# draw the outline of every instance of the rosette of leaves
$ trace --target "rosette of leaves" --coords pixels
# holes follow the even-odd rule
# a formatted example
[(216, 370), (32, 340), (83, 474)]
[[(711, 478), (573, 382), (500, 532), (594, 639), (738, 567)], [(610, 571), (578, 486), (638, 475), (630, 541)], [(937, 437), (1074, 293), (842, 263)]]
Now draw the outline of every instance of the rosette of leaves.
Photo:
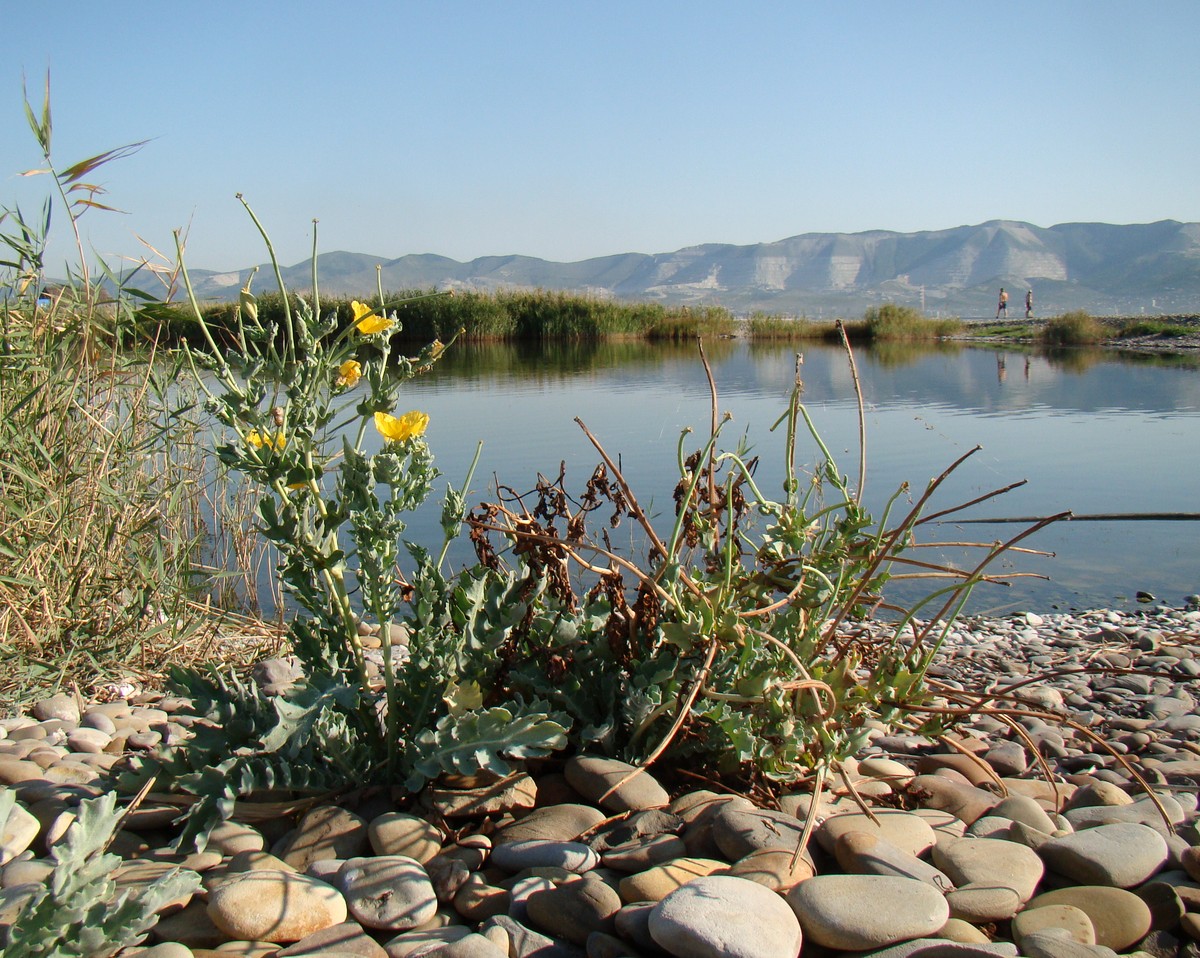
[[(0, 927), (0, 953), (7, 958), (72, 958), (103, 958), (142, 941), (157, 919), (157, 912), (174, 901), (188, 898), (201, 884), (198, 873), (178, 869), (143, 887), (119, 891), (112, 875), (122, 859), (106, 851), (124, 815), (115, 808), (116, 794), (110, 793), (96, 799), (83, 801), (78, 807), (75, 820), (62, 840), (49, 853), (54, 866), (47, 883), (23, 885), (8, 890), (9, 902), (19, 901), (14, 919), (6, 928)], [(6, 820), (12, 800), (12, 791), (0, 790), (0, 821)]]

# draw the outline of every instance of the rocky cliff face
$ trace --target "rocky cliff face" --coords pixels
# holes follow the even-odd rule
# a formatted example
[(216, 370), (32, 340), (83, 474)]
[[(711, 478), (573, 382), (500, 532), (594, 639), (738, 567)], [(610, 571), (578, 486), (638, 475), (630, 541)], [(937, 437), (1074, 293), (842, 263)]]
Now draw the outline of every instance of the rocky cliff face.
[[(1041, 228), (1026, 223), (997, 220), (975, 226), (906, 234), (878, 230), (853, 234), (804, 234), (775, 242), (744, 246), (709, 244), (661, 254), (622, 254), (562, 264), (525, 256), (490, 256), (463, 263), (433, 255), (411, 255), (392, 260), (345, 252), (322, 254), (319, 263), (324, 291), (336, 294), (363, 294), (375, 289), (375, 265), (382, 264), (384, 286), (392, 290), (446, 286), (465, 289), (531, 288), (566, 289), (630, 299), (655, 299), (670, 303), (721, 304), (738, 311), (758, 310), (809, 315), (856, 315), (869, 306), (887, 301), (918, 306), (931, 313), (971, 316), (991, 315), (999, 286), (1009, 287), (1012, 304), (1022, 303), (1024, 288), (1034, 288), (1038, 312), (1044, 315), (1081, 307), (1100, 314), (1193, 312), (1200, 308), (1200, 223), (1160, 222), (1146, 225), (1070, 224)], [(246, 272), (218, 274), (194, 270), (200, 296), (223, 299), (236, 294)], [(285, 280), (299, 289), (307, 284), (309, 266), (305, 262), (285, 272)]]

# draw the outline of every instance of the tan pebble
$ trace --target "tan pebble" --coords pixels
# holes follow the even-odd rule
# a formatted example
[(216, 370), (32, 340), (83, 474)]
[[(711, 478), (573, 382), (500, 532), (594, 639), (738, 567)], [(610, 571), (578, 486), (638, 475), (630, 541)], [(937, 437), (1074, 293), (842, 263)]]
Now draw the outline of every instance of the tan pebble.
[(912, 779), (915, 775), (912, 768), (894, 759), (878, 757), (865, 759), (858, 764), (858, 772), (865, 777), (887, 780), (902, 784)]
[(227, 866), (229, 872), (236, 873), (265, 869), (272, 870), (297, 871), (297, 869), (275, 856), (261, 850), (244, 850), (231, 856)]
[(369, 849), (368, 825), (362, 818), (350, 811), (336, 806), (329, 805), (315, 807), (307, 813), (287, 842), (279, 857), (292, 866), (301, 870), (314, 861), (330, 858), (349, 859), (363, 854)]
[(469, 876), (456, 893), (453, 900), (453, 907), (462, 918), (474, 923), (485, 921), (493, 916), (507, 913), (511, 898), (510, 893), (505, 889), (489, 884), (476, 872)]
[(893, 809), (879, 809), (874, 812), (873, 818), (860, 812), (843, 814), (828, 819), (817, 828), (815, 835), (822, 848), (832, 853), (839, 837), (850, 832), (862, 832), (882, 838), (911, 855), (919, 857), (933, 847), (936, 841), (936, 835), (929, 823), (922, 818), (905, 811)]
[(987, 944), (992, 940), (974, 925), (961, 919), (951, 917), (934, 937), (965, 944)]
[(14, 758), (6, 756), (0, 756), (0, 785), (15, 785), (23, 782), (41, 779), (43, 775), (43, 769), (37, 763), (21, 758)]
[(232, 856), (242, 852), (255, 852), (264, 850), (265, 842), (262, 834), (252, 827), (246, 824), (227, 820), (219, 823), (209, 832), (207, 843), (209, 848), (223, 855)]
[(1192, 913), (1189, 912), (1184, 914), (1180, 921), (1180, 927), (1193, 941), (1200, 941), (1200, 914)]
[(416, 816), (401, 812), (390, 812), (375, 818), (369, 823), (368, 832), (371, 847), (376, 855), (397, 855), (409, 857), (423, 864), (436, 856), (442, 851), (442, 834), (436, 826)]
[(797, 860), (794, 869), (792, 864), (794, 853), (783, 849), (762, 849), (750, 853), (729, 867), (728, 875), (749, 880), (765, 886), (775, 891), (785, 892), (799, 882), (811, 877), (815, 874), (815, 868), (807, 853)]
[(1124, 952), (1148, 933), (1152, 924), (1151, 912), (1145, 902), (1132, 892), (1122, 889), (1103, 886), (1070, 886), (1039, 894), (1029, 902), (1026, 910), (1059, 904), (1071, 904), (1084, 911), (1092, 922), (1097, 944), (1111, 948), (1118, 952)]
[(64, 784), (87, 784), (100, 779), (100, 771), (96, 768), (77, 763), (60, 762), (47, 769), (44, 777), (48, 781)]
[(111, 740), (111, 735), (96, 729), (85, 727), (80, 727), (68, 733), (67, 738), (67, 746), (76, 752), (91, 753), (101, 753)]
[(139, 958), (197, 958), (201, 958), (206, 949), (200, 949), (194, 950), (185, 945), (175, 942), (162, 942), (151, 946), (125, 950), (122, 954), (131, 958), (135, 955)]
[(908, 785), (908, 793), (926, 807), (948, 812), (969, 825), (985, 814), (998, 803), (1000, 797), (982, 789), (937, 775), (919, 775)]
[(1190, 846), (1184, 849), (1180, 856), (1180, 861), (1184, 869), (1192, 880), (1200, 882), (1200, 847), (1196, 846)]
[(538, 786), (533, 778), (524, 773), (497, 782), (467, 789), (431, 788), (429, 794), (431, 804), (442, 815), (449, 818), (469, 817), (473, 818), (536, 807), (538, 799)]
[(920, 757), (915, 765), (918, 775), (933, 773), (941, 769), (950, 769), (957, 772), (964, 777), (969, 784), (977, 786), (993, 783), (995, 779), (994, 774), (986, 764), (970, 756), (957, 753), (927, 755)]
[(50, 779), (46, 772), (61, 761), (65, 755), (65, 750), (60, 752), (52, 748), (43, 747), (31, 750), (27, 756), (27, 760), (37, 764), (43, 771), (41, 777), (49, 781)]
[(951, 916), (975, 924), (983, 924), (1011, 919), (1020, 909), (1022, 902), (1016, 891), (1002, 885), (986, 882), (965, 883), (946, 894), (946, 900), (950, 907)]
[(283, 871), (253, 870), (222, 884), (209, 893), (208, 912), (214, 923), (232, 939), (294, 942), (318, 930), (344, 922), (348, 914), (345, 900), (336, 889), (325, 883), (294, 872)]
[(627, 876), (620, 881), (618, 889), (622, 901), (628, 903), (638, 902), (659, 901), (672, 891), (696, 877), (723, 873), (730, 867), (729, 863), (715, 859), (693, 858), (682, 858), (669, 863), (651, 868), (643, 872)]
[(4, 821), (0, 823), (0, 865), (6, 864), (28, 849), (37, 837), (41, 829), (41, 823), (37, 817), (19, 805), (14, 803)]

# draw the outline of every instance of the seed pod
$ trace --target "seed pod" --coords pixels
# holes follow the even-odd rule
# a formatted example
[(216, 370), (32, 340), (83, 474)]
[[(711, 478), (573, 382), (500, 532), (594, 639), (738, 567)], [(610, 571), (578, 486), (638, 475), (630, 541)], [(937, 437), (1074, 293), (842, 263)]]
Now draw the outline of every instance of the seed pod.
[(242, 314), (249, 319), (250, 322), (257, 323), (258, 319), (258, 309), (256, 300), (248, 285), (239, 292), (239, 303)]

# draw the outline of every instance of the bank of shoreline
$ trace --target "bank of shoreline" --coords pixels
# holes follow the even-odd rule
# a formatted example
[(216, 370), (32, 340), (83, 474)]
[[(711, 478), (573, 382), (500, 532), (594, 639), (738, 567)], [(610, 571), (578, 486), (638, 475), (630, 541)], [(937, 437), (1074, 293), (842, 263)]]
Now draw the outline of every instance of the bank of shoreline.
[[(965, 958), (1063, 955), (1057, 932), (1035, 942), (1038, 929), (1065, 929), (1075, 958), (1107, 958), (1141, 947), (1157, 957), (1188, 958), (1187, 939), (1200, 937), (1200, 886), (1196, 796), (1200, 775), (1200, 601), (1188, 606), (964, 619), (950, 632), (929, 674), (947, 704), (987, 703), (963, 718), (950, 745), (882, 726), (820, 798), (809, 854), (791, 862), (813, 794), (811, 779), (767, 796), (658, 765), (602, 798), (624, 771), (607, 760), (551, 757), (496, 783), (455, 782), (414, 795), (375, 793), (319, 797), (267, 818), (239, 808), (202, 852), (183, 855), (167, 847), (177, 806), (152, 793), (125, 822), (114, 843), (117, 888), (143, 894), (178, 866), (197, 887), (162, 912), (151, 932), (155, 958), (251, 954), (265, 958), (289, 943), (288, 955), (414, 956), (471, 937), (472, 949), (443, 954), (500, 956), (669, 953), (678, 956), (730, 953), (700, 947), (707, 923), (673, 913), (672, 903), (698, 895), (706, 911), (761, 924), (760, 936), (783, 935), (790, 945), (758, 955), (849, 955), (910, 941), (913, 948), (950, 948)], [(7, 839), (10, 862), (1, 873), (9, 909), (51, 878), (44, 843), (62, 837), (81, 800), (108, 790), (103, 773), (128, 755), (189, 734), (184, 700), (150, 694), (93, 706), (63, 694), (37, 703), (32, 715), (0, 721), (0, 781), (17, 799), (13, 822), (27, 827)], [(370, 904), (380, 882), (422, 918), (392, 921)], [(1066, 896), (1074, 910), (1032, 914)], [(837, 900), (878, 905), (843, 910)], [(862, 814), (849, 786), (875, 817)]]

